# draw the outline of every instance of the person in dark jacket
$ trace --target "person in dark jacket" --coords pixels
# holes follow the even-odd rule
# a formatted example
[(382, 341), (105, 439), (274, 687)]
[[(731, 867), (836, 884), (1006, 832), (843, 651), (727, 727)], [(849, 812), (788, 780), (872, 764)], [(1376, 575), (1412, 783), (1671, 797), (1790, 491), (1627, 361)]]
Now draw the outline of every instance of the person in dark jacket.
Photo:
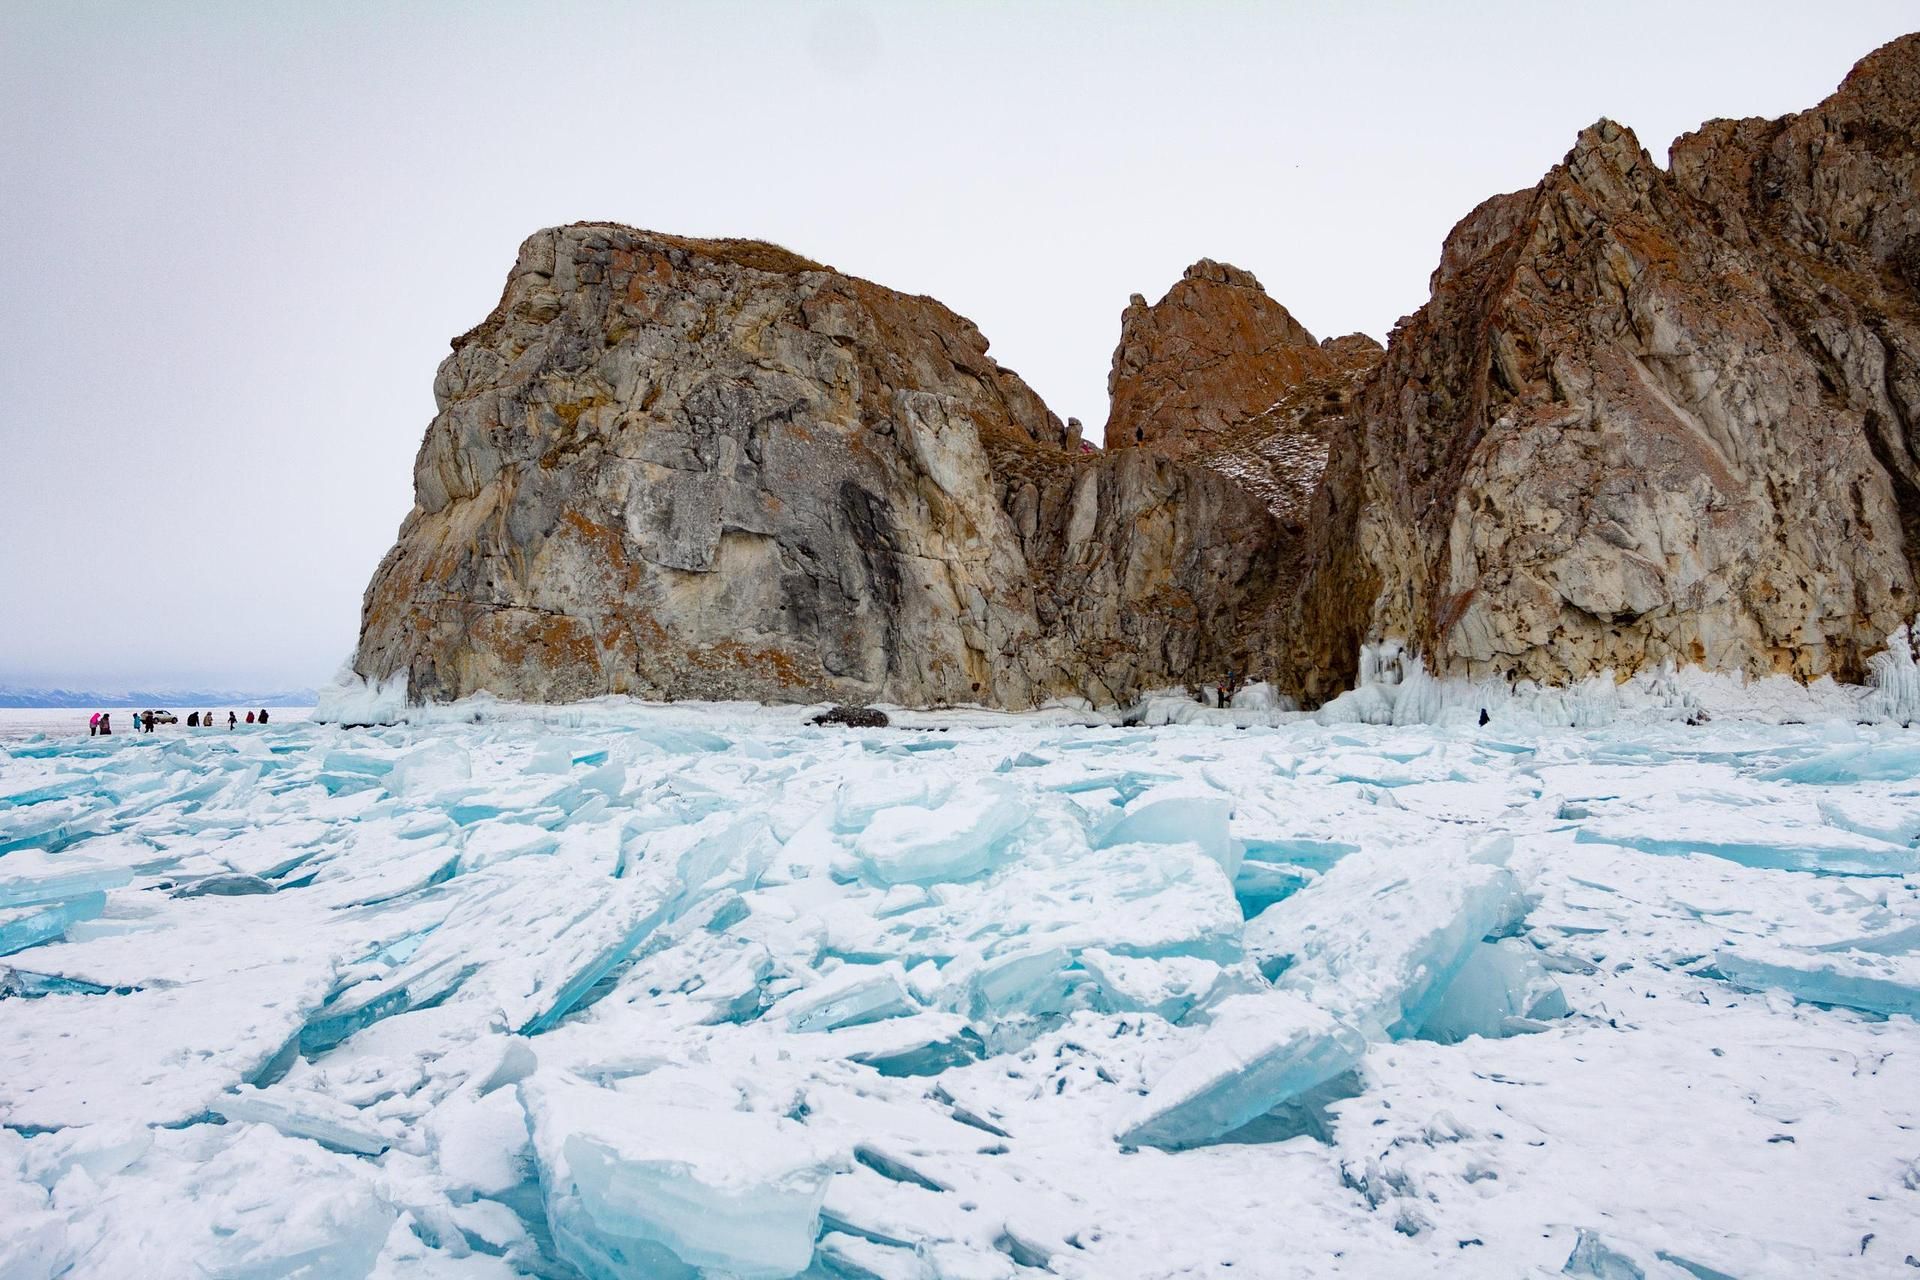
[(230, 731), (233, 730), (237, 722), (237, 717), (234, 712), (230, 711), (229, 714), (229, 722), (228, 726)]
[(258, 723), (263, 724), (267, 724), (269, 719), (267, 710), (263, 708), (258, 712)]
[(190, 712), (186, 722), (187, 727), (198, 727), (198, 713), (194, 712)]
[(99, 731), (102, 736), (110, 736), (112, 732), (110, 717), (110, 713), (103, 712), (100, 717)]

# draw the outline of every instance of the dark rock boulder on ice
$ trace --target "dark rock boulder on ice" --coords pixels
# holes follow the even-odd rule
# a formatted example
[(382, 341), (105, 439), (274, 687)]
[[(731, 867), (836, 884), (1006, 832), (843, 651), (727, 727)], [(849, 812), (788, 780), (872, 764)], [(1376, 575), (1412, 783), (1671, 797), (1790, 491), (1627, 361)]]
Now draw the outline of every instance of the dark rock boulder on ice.
[(1320, 698), (1349, 684), (1361, 640), (1404, 637), (1442, 673), (1519, 675), (1554, 682), (1675, 662), (1723, 670), (1859, 678), (1867, 658), (1914, 610), (1920, 519), (1920, 223), (1914, 180), (1920, 157), (1920, 36), (1904, 37), (1862, 61), (1826, 103), (1784, 120), (1715, 121), (1676, 142), (1663, 171), (1625, 127), (1604, 120), (1581, 133), (1569, 155), (1533, 189), (1487, 200), (1449, 235), (1427, 304), (1394, 331), (1387, 354), (1346, 410), (1313, 511), (1304, 578), (1277, 633), (1297, 692)]
[(1215, 472), (1171, 459), (1089, 453), (1018, 377), (995, 363), (975, 326), (930, 299), (900, 294), (760, 242), (685, 239), (600, 223), (540, 231), (523, 245), (499, 306), (459, 340), (435, 380), (438, 409), (415, 463), (415, 505), (367, 591), (355, 671), (383, 683), (404, 672), (411, 698), (444, 701), (483, 689), (511, 699), (570, 700), (596, 695), (1030, 705), (1063, 694), (1111, 705), (1143, 689), (1218, 672), (1248, 601), (1270, 587), (1273, 522), (1258, 500)]

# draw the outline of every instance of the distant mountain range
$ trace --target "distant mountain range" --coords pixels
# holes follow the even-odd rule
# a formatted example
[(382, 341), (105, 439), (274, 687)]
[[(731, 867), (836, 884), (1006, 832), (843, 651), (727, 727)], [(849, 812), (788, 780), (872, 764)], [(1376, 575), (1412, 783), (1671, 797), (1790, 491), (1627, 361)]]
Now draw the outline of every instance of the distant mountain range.
[(312, 706), (316, 700), (316, 691), (310, 688), (273, 691), (146, 690), (140, 689), (112, 692), (85, 690), (23, 688), (0, 686), (0, 708), (105, 708), (128, 707), (191, 710), (213, 707), (263, 707)]

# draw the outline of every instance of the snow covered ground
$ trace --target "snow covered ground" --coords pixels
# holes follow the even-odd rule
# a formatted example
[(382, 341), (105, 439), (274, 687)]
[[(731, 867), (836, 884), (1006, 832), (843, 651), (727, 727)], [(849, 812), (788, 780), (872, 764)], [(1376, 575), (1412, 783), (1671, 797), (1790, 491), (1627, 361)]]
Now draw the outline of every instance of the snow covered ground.
[(1589, 729), (1290, 724), (1093, 729), (1046, 717), (917, 718), (918, 729), (815, 730), (793, 709), (599, 707), (596, 711), (356, 730), (281, 721), (251, 732), (9, 740), (0, 758), (0, 1276), (1084, 1276), (1913, 1276), (1920, 1245), (1920, 736), (1893, 726), (1650, 722)]

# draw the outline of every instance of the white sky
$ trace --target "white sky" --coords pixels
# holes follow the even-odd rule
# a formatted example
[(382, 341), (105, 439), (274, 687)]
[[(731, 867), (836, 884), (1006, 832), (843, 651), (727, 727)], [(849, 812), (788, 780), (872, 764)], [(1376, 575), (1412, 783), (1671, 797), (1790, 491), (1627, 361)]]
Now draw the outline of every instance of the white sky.
[(1630, 124), (1660, 161), (1671, 138), (1712, 116), (1776, 115), (1818, 102), (1862, 54), (1920, 22), (1909, 3), (1483, 5), (822, 3), (436, 4), (101, 4), (0, 0), (0, 681), (67, 685), (320, 683), (353, 648), (361, 592), (411, 502), (411, 462), (432, 411), (431, 380), (449, 340), (491, 309), (520, 240), (541, 225), (603, 218), (676, 233), (762, 237), (890, 286), (933, 295), (972, 319), (1061, 416), (1104, 422), (1106, 372), (1128, 294), (1159, 297), (1191, 260), (1208, 255), (1248, 268), (1317, 335), (1386, 330), (1422, 302), (1444, 232), (1486, 195), (1532, 185), (1601, 114)]

